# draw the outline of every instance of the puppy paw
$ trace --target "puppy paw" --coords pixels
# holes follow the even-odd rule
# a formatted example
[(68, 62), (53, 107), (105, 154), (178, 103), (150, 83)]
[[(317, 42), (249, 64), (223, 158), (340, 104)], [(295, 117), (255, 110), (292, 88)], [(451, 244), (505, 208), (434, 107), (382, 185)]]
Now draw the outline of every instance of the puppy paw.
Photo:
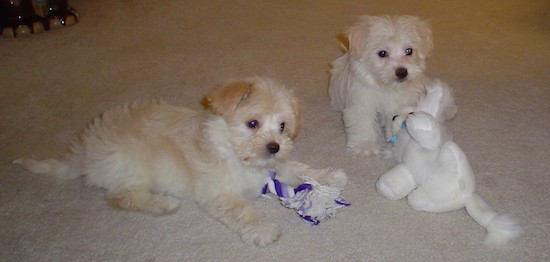
[(270, 223), (264, 223), (254, 226), (247, 226), (242, 232), (241, 237), (242, 241), (248, 244), (252, 244), (260, 247), (264, 247), (269, 245), (275, 242), (281, 235), (281, 231), (280, 227), (276, 224)]
[(455, 116), (457, 112), (458, 109), (456, 105), (452, 105), (448, 107), (443, 114), (444, 119), (447, 120), (452, 120)]
[(163, 199), (159, 200), (158, 204), (151, 214), (156, 215), (167, 215), (176, 213), (180, 206), (181, 202), (179, 199), (172, 197), (168, 196), (164, 196)]
[(362, 141), (362, 142), (355, 145), (348, 145), (348, 149), (354, 156), (361, 157), (369, 157), (373, 155), (376, 155), (380, 153), (380, 149), (377, 142), (369, 141)]
[(342, 189), (347, 185), (348, 179), (347, 175), (343, 170), (339, 169), (330, 168), (329, 171), (328, 181), (327, 181), (329, 185)]
[(106, 196), (109, 203), (114, 207), (125, 210), (132, 211), (142, 211), (150, 214), (154, 216), (168, 215), (176, 212), (181, 204), (179, 199), (169, 196), (164, 196), (157, 194), (153, 194), (146, 190), (125, 190), (118, 192), (108, 192)]
[(347, 185), (348, 179), (347, 174), (343, 170), (331, 167), (323, 169), (311, 169), (306, 176), (302, 176), (301, 178), (304, 182), (309, 183), (313, 180), (321, 184), (325, 185), (329, 185), (333, 187), (337, 188), (341, 190)]

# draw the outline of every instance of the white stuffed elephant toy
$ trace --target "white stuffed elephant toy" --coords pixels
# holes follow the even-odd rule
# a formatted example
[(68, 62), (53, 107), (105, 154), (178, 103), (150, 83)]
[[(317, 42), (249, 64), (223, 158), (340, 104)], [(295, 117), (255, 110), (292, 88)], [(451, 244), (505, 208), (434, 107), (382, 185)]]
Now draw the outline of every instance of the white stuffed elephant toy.
[(466, 207), (468, 214), (478, 223), (487, 229), (486, 243), (492, 245), (504, 244), (519, 235), (521, 230), (517, 223), (506, 215), (499, 215), (479, 196), (475, 194), (475, 176), (464, 153), (459, 146), (452, 141), (443, 130), (442, 123), (449, 111), (453, 116), (457, 109), (452, 102), (452, 97), (449, 87), (439, 82), (435, 82), (427, 88), (427, 96), (420, 101), (417, 111), (403, 116), (394, 117), (394, 127), (400, 127), (397, 133), (396, 143), (401, 143), (394, 149), (394, 154), (399, 163), (380, 177), (376, 185), (379, 194), (390, 200), (396, 200), (407, 197), (409, 205), (417, 211), (436, 212), (444, 212), (456, 210)]

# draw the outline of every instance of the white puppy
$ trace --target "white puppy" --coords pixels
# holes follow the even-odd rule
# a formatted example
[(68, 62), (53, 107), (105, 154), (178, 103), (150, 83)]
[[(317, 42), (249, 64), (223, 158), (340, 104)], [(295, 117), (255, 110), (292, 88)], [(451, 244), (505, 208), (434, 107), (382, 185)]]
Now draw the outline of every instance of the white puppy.
[(292, 141), (298, 133), (301, 122), (300, 104), (291, 91), (271, 80), (257, 77), (227, 83), (215, 90), (202, 101), (208, 111), (200, 112), (163, 103), (147, 103), (139, 102), (105, 112), (93, 121), (72, 146), (71, 151), (64, 159), (59, 161), (54, 159), (39, 161), (24, 158), (14, 161), (33, 173), (47, 174), (66, 179), (71, 179), (84, 175), (88, 184), (107, 189), (106, 198), (114, 206), (126, 210), (147, 212), (154, 215), (161, 215), (176, 212), (182, 196), (192, 196), (202, 208), (240, 235), (243, 242), (264, 246), (276, 241), (281, 234), (278, 225), (263, 222), (251, 200), (259, 196), (263, 185), (267, 183), (269, 171), (275, 171), (279, 180), (290, 185), (302, 183), (300, 176), (309, 176), (321, 182), (343, 188), (347, 181), (347, 176), (343, 171), (328, 168), (323, 170), (314, 169), (304, 164), (286, 160), (292, 149)]
[(363, 16), (357, 24), (350, 28), (347, 32), (349, 47), (345, 54), (332, 62), (332, 66), (329, 93), (334, 108), (342, 112), (347, 138), (347, 146), (355, 153), (368, 155), (379, 153), (384, 140), (383, 129), (386, 125), (391, 123), (391, 118), (395, 115), (412, 111), (419, 99), (425, 92), (425, 85), (428, 80), (424, 75), (425, 61), (433, 47), (431, 32), (425, 22), (413, 16), (381, 17)]

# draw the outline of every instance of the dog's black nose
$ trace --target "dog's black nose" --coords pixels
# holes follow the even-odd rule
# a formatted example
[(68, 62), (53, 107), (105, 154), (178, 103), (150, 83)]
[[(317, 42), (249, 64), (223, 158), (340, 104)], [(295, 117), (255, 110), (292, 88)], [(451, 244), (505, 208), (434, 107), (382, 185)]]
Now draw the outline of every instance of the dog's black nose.
[(395, 74), (399, 79), (404, 79), (408, 76), (408, 72), (406, 68), (401, 67), (396, 69)]
[(272, 154), (276, 154), (279, 150), (280, 148), (279, 144), (275, 142), (270, 142), (272, 143), (267, 144), (267, 148), (268, 152)]

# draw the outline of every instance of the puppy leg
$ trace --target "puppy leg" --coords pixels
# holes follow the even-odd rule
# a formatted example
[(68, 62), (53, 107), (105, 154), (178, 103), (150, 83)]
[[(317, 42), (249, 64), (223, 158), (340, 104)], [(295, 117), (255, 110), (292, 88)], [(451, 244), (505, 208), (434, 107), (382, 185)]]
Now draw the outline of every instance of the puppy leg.
[(274, 242), (280, 237), (281, 233), (279, 226), (275, 224), (262, 222), (258, 213), (253, 204), (249, 201), (240, 196), (231, 194), (219, 195), (216, 199), (199, 202), (212, 216), (220, 221), (239, 234), (243, 242), (259, 246), (264, 247)]
[(110, 192), (108, 192), (106, 196), (109, 203), (113, 206), (120, 209), (131, 211), (141, 211), (149, 213), (156, 216), (159, 215), (165, 215), (173, 213), (176, 211), (180, 204), (179, 200), (175, 198), (152, 193), (146, 188), (133, 188), (131, 189), (121, 189)]
[(347, 147), (355, 154), (368, 156), (372, 154), (378, 154), (380, 151), (378, 143), (381, 136), (381, 130), (380, 126), (377, 122), (374, 109), (365, 109), (357, 107), (352, 107), (350, 108), (346, 108), (343, 112), (343, 117), (347, 138)]
[(281, 181), (291, 186), (296, 186), (304, 181), (299, 177), (305, 176), (310, 177), (322, 184), (326, 184), (337, 187), (342, 189), (346, 186), (348, 178), (345, 172), (340, 169), (331, 168), (331, 167), (323, 169), (316, 169), (302, 163), (293, 161), (289, 161), (277, 167), (277, 178)]

